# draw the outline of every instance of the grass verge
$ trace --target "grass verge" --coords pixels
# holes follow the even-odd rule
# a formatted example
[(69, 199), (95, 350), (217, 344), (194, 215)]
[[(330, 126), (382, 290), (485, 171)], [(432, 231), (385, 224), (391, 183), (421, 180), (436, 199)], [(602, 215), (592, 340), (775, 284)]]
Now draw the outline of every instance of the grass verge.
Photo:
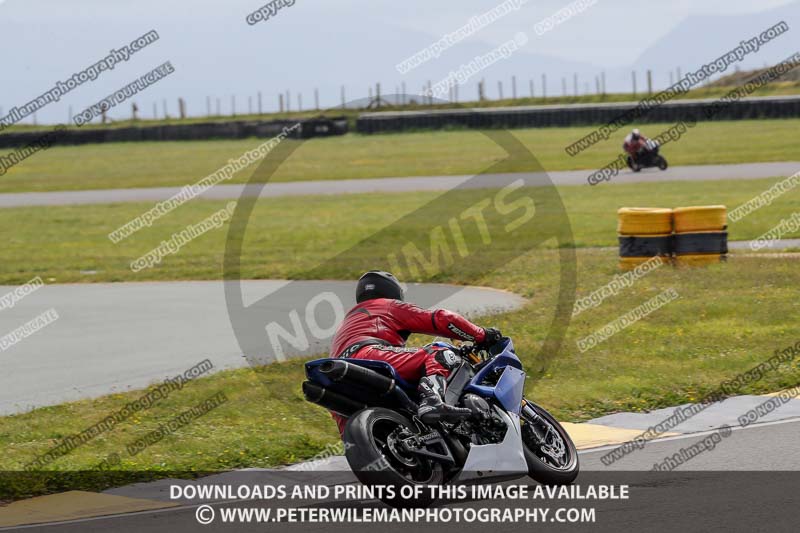
[[(0, 180), (0, 192), (44, 191), (147, 187), (184, 186), (200, 180), (264, 141), (257, 139), (205, 141), (120, 143), (54, 147), (38, 153), (12, 168)], [(356, 134), (308, 140), (279, 168), (272, 180), (281, 182), (311, 180), (356, 179), (401, 176), (472, 175), (505, 158), (502, 149), (478, 130), (457, 130), (364, 136)], [(800, 139), (797, 135), (800, 119), (700, 122), (677, 142), (666, 145), (662, 151), (672, 165), (693, 165), (796, 160), (800, 151)], [(568, 157), (563, 149), (596, 127), (580, 127), (513, 130), (514, 135), (535, 155), (546, 170), (597, 169), (613, 161), (621, 151), (624, 130), (574, 157)], [(654, 136), (668, 129), (673, 124), (648, 124), (642, 128), (645, 134)], [(253, 171), (252, 167), (231, 178), (228, 183), (246, 183)], [(511, 163), (498, 170), (510, 172), (527, 171)]]
[[(210, 231), (164, 259), (160, 265), (134, 273), (129, 264), (190, 224), (195, 224), (226, 205), (227, 201), (192, 201), (120, 243), (114, 245), (107, 237), (108, 233), (150, 208), (152, 204), (131, 203), (108, 205), (16, 208), (0, 210), (0, 227), (4, 228), (5, 245), (0, 251), (0, 284), (22, 284), (37, 274), (50, 283), (221, 279), (227, 227)], [(296, 278), (308, 275), (307, 271), (428, 202), (434, 201), (432, 209), (440, 210), (445, 207), (435, 202), (436, 194), (415, 192), (389, 195), (367, 194), (336, 196), (293, 197), (259, 200), (249, 220), (243, 248), (241, 277), (245, 279)], [(692, 205), (723, 204), (732, 209), (768, 189), (777, 179), (750, 180), (698, 182), (660, 182), (602, 186), (591, 188), (576, 186), (560, 187), (559, 191), (570, 219), (575, 243), (578, 247), (616, 246), (616, 210), (623, 206), (675, 207)], [(729, 239), (734, 240), (754, 239), (795, 212), (800, 191), (790, 191), (729, 228)], [(349, 258), (350, 268), (318, 271), (315, 276), (341, 279), (368, 268), (375, 259), (374, 250), (363, 248), (350, 251)], [(393, 237), (399, 245), (418, 232), (430, 230), (431, 221), (423, 217), (393, 230)], [(480, 199), (484, 193), (480, 191), (459, 192), (465, 198)], [(349, 223), (354, 213), (358, 214), (358, 228)], [(542, 206), (542, 215), (547, 217), (548, 206)], [(516, 247), (511, 241), (507, 247), (512, 253)], [(800, 231), (783, 236), (798, 237)]]

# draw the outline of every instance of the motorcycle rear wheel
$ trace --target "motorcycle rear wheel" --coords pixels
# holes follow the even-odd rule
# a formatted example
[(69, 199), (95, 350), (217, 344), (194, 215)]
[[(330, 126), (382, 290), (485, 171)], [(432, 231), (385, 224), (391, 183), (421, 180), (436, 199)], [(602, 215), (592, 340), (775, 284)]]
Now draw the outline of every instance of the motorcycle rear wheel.
[(437, 462), (404, 452), (398, 444), (397, 437), (399, 432), (419, 433), (416, 427), (404, 416), (394, 411), (383, 408), (366, 408), (352, 415), (346, 424), (343, 436), (347, 461), (357, 478), (365, 485), (382, 485), (393, 486), (395, 493), (395, 498), (383, 497), (379, 499), (394, 507), (427, 507), (433, 502), (432, 498), (409, 499), (400, 497), (400, 488), (404, 485), (438, 485), (443, 483), (444, 477), (442, 465)]
[[(528, 467), (530, 477), (540, 483), (547, 485), (561, 485), (570, 484), (577, 478), (579, 471), (579, 463), (577, 451), (572, 440), (566, 431), (556, 419), (543, 408), (531, 402), (526, 400), (520, 414), (522, 424), (523, 450)], [(534, 426), (545, 438), (544, 442), (538, 438)]]

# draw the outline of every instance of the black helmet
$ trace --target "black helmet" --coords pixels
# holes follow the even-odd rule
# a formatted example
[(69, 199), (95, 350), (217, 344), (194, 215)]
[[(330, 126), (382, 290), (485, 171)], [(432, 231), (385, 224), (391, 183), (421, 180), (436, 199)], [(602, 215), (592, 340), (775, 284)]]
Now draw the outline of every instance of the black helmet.
[(404, 292), (399, 282), (391, 273), (382, 271), (369, 271), (362, 275), (358, 280), (356, 292), (356, 301), (360, 303), (367, 300), (381, 298), (404, 300)]

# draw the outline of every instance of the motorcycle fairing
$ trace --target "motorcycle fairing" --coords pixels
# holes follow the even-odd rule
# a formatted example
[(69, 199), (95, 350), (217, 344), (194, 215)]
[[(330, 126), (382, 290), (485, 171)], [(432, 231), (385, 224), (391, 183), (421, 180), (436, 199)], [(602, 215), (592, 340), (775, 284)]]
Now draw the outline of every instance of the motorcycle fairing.
[[(471, 446), (464, 466), (459, 476), (460, 480), (491, 477), (504, 477), (509, 475), (524, 474), (529, 470), (524, 456), (519, 416), (524, 392), (525, 373), (519, 360), (514, 351), (513, 344), (509, 338), (504, 345), (498, 348), (499, 353), (479, 370), (464, 390), (476, 394), (490, 401), (494, 399), (499, 405), (492, 406), (496, 414), (506, 422), (507, 430), (503, 439), (500, 443)], [(502, 374), (494, 386), (481, 384), (489, 375), (502, 368)]]
[(526, 474), (529, 470), (523, 453), (520, 420), (518, 415), (493, 406), (496, 414), (506, 422), (508, 429), (503, 439), (499, 444), (471, 445), (464, 467), (457, 477), (458, 481), (483, 480), (493, 477), (515, 477)]
[[(525, 374), (522, 370), (522, 365), (514, 350), (513, 343), (508, 338), (506, 344), (500, 347), (500, 352), (480, 369), (464, 389), (465, 392), (472, 392), (488, 400), (495, 399), (508, 411), (519, 415), (524, 389)], [(481, 384), (487, 377), (499, 369), (503, 369), (503, 374), (494, 386)]]

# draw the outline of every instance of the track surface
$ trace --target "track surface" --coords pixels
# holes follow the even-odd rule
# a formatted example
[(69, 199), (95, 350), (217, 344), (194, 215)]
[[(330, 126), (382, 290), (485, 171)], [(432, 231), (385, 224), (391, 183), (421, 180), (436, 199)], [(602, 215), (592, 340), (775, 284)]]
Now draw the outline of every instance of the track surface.
[[(507, 532), (524, 530), (553, 531), (783, 531), (796, 530), (797, 474), (774, 471), (759, 473), (752, 470), (798, 469), (800, 454), (796, 443), (800, 438), (800, 419), (778, 423), (757, 425), (735, 431), (714, 449), (695, 456), (688, 465), (680, 467), (671, 474), (635, 474), (632, 470), (647, 470), (656, 462), (703, 438), (702, 433), (650, 443), (642, 450), (636, 452), (636, 464), (631, 464), (627, 473), (600, 473), (602, 449), (581, 452), (582, 473), (578, 480), (580, 484), (629, 484), (630, 500), (585, 503), (597, 507), (596, 523), (582, 524), (491, 524), (492, 531)], [(32, 526), (25, 531), (59, 532), (112, 531), (120, 532), (167, 531), (174, 533), (197, 530), (196, 509), (203, 500), (194, 500), (178, 507)], [(227, 507), (273, 507), (277, 502), (263, 501), (211, 503), (218, 520), (204, 529), (210, 531), (361, 531), (434, 531), (440, 533), (452, 531), (485, 531), (487, 524), (351, 524), (305, 523), (284, 524), (244, 523), (221, 525), (219, 521), (220, 509)], [(321, 484), (328, 485), (355, 482), (348, 472), (318, 472), (295, 477), (289, 474), (239, 471), (205, 478), (202, 483), (237, 486), (243, 484)], [(179, 480), (158, 481), (106, 491), (119, 496), (169, 501), (169, 484), (185, 484)], [(366, 507), (381, 506), (374, 500), (351, 500), (347, 502), (319, 501), (304, 503), (298, 501), (288, 504), (293, 507)], [(444, 505), (475, 508), (503, 506), (496, 500), (475, 500)], [(580, 501), (550, 501), (540, 503), (543, 507), (582, 506)], [(708, 470), (750, 470), (740, 473), (708, 472)], [(528, 478), (519, 478), (510, 484), (529, 484)]]
[[(457, 187), (474, 176), (429, 176), (368, 179), (310, 181), (266, 184), (258, 196), (270, 197), (328, 194), (347, 194), (377, 192), (442, 191)], [(800, 162), (766, 162), (730, 165), (711, 165), (672, 167), (663, 172), (656, 169), (646, 169), (638, 173), (624, 171), (611, 179), (611, 183), (624, 183), (664, 181), (691, 181), (763, 178), (792, 175), (800, 170)], [(14, 193), (0, 194), (0, 208), (45, 205), (73, 205), (130, 202), (163, 201), (180, 192), (180, 187)], [(554, 185), (587, 185), (587, 177), (592, 170), (556, 171), (547, 174)], [(240, 197), (245, 189), (244, 185), (219, 184), (200, 196), (207, 199), (235, 199)], [(500, 175), (487, 174), (474, 177), (467, 185), (471, 188), (491, 188)], [(513, 175), (528, 180), (533, 184), (541, 184), (541, 175), (521, 173)], [(605, 186), (609, 183), (603, 183), (597, 186)]]
[[(216, 370), (247, 365), (232, 329), (222, 282), (174, 282), (47, 285), (19, 301), (13, 308), (4, 310), (0, 316), (1, 329), (10, 331), (52, 307), (60, 315), (57, 320), (2, 352), (3, 376), (0, 392), (0, 415), (11, 414), (38, 407), (142, 387), (182, 373), (206, 358), (211, 360)], [(242, 282), (245, 305), (271, 293), (276, 294), (257, 307), (264, 325), (273, 321), (286, 322), (285, 317), (297, 305), (324, 291), (334, 292), (342, 300), (344, 311), (354, 305), (354, 283), (344, 281), (292, 281), (255, 280)], [(492, 289), (431, 284), (408, 284), (408, 299), (426, 307), (446, 307), (473, 316), (519, 308), (526, 300), (516, 295)], [(288, 355), (301, 357), (327, 352), (330, 338), (317, 339), (309, 334), (310, 346)], [(332, 311), (327, 317), (322, 308), (318, 315), (319, 328), (328, 328), (334, 318)], [(266, 345), (266, 334), (261, 329), (260, 344)], [(14, 289), (0, 286), (0, 295)]]

